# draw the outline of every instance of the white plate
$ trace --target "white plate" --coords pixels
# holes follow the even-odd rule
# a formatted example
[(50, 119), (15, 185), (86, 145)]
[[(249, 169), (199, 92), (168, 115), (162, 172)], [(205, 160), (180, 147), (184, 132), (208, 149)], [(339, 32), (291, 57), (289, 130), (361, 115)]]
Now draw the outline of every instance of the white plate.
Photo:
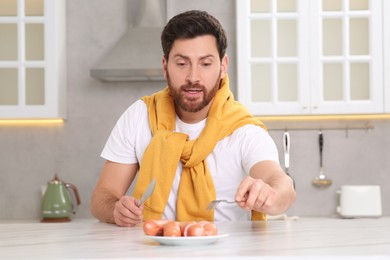
[(219, 234), (221, 235), (211, 236), (202, 236), (180, 237), (173, 237), (155, 236), (151, 236), (145, 235), (146, 237), (156, 241), (160, 243), (162, 245), (185, 246), (192, 246), (203, 245), (212, 244), (219, 240), (220, 239), (228, 236), (228, 234)]

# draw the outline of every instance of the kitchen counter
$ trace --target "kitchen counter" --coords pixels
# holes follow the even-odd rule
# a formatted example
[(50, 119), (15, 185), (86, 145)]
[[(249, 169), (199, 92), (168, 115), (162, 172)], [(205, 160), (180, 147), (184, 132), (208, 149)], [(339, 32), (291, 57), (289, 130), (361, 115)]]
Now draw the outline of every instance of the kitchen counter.
[(170, 259), (174, 258), (199, 259), (256, 259), (260, 256), (264, 259), (312, 259), (316, 258), (333, 259), (390, 259), (390, 216), (376, 219), (303, 218), (296, 220), (271, 220), (263, 222), (216, 222), (220, 234), (228, 233), (228, 236), (217, 240), (216, 243), (199, 246), (162, 246), (158, 243), (145, 237), (141, 225), (131, 228), (123, 228), (110, 224), (100, 223), (94, 219), (74, 219), (70, 222), (64, 223), (41, 223), (37, 221), (8, 221), (0, 220), (0, 259), (29, 258), (37, 259), (76, 258), (129, 258)]

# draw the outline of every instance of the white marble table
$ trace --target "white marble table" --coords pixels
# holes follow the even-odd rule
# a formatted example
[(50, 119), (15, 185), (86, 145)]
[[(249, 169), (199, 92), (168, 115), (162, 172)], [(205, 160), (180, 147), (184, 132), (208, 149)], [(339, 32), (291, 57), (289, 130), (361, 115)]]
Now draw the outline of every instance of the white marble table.
[(117, 258), (170, 259), (174, 258), (179, 259), (232, 259), (283, 259), (390, 259), (390, 217), (384, 217), (377, 219), (301, 218), (297, 220), (271, 220), (264, 222), (222, 222), (217, 223), (220, 233), (228, 233), (229, 235), (213, 244), (200, 246), (162, 246), (155, 242), (144, 237), (141, 225), (131, 228), (121, 228), (110, 224), (100, 223), (94, 219), (76, 219), (67, 223), (41, 223), (37, 221), (10, 221), (0, 220), (0, 259), (55, 259), (74, 258), (78, 259), (95, 258), (103, 258), (112, 259)]

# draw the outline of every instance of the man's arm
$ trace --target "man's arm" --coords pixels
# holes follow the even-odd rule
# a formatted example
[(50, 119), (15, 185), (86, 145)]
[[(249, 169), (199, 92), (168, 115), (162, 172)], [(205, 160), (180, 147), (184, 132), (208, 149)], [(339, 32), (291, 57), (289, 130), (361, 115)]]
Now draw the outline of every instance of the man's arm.
[(286, 175), (278, 163), (270, 160), (260, 162), (254, 165), (250, 170), (249, 176), (246, 177), (241, 183), (237, 191), (235, 199), (239, 202), (240, 207), (244, 208), (247, 210), (253, 210), (266, 213), (266, 214), (273, 215), (281, 214), (287, 210), (295, 200), (296, 196), (293, 181), (288, 175)]
[(138, 164), (123, 164), (106, 161), (102, 169), (99, 180), (93, 192), (90, 206), (91, 212), (96, 218), (103, 222), (114, 223), (120, 226), (133, 226), (142, 221), (142, 207), (137, 207), (137, 200), (130, 196), (125, 195), (132, 182), (134, 179), (138, 169)]

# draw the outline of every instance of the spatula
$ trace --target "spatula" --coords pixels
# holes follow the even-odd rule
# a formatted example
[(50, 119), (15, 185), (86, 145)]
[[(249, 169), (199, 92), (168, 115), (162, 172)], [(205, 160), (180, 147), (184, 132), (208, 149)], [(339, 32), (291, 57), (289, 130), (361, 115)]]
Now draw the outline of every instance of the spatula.
[(284, 158), (285, 168), (285, 173), (292, 178), (294, 187), (295, 189), (295, 182), (293, 178), (291, 176), (289, 172), (290, 158), (290, 136), (289, 132), (285, 131), (283, 137)]

